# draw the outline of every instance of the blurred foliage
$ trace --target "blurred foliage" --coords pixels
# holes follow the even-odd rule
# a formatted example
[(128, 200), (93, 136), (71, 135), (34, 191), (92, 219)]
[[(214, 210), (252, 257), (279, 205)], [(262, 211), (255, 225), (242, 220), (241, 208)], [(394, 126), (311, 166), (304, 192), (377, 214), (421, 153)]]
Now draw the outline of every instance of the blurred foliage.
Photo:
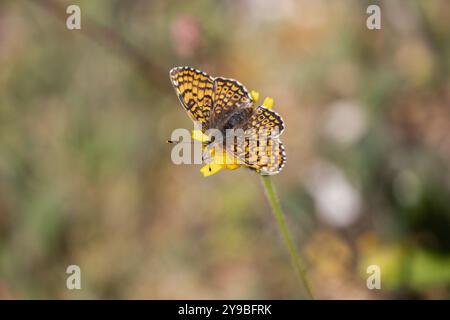
[[(243, 169), (221, 173), (206, 179), (198, 172), (199, 166), (174, 166), (170, 159), (170, 146), (164, 143), (175, 128), (192, 126), (173, 93), (167, 72), (175, 65), (191, 65), (214, 75), (237, 78), (248, 87), (275, 98), (275, 109), (284, 117), (287, 127), (283, 137), (289, 159), (283, 172), (274, 178), (296, 243), (309, 263), (308, 272), (318, 298), (450, 298), (450, 77), (450, 3), (444, 0), (346, 1), (273, 0), (209, 1), (33, 0), (29, 1), (0, 1), (0, 298), (300, 298), (298, 284), (255, 173)], [(372, 31), (365, 28), (367, 6), (376, 1), (382, 8), (382, 30)], [(82, 30), (70, 31), (65, 28), (66, 5), (79, 4), (82, 10)], [(71, 263), (82, 267), (82, 291), (66, 290), (66, 269)], [(366, 267), (371, 264), (381, 265), (382, 290), (366, 289)]]

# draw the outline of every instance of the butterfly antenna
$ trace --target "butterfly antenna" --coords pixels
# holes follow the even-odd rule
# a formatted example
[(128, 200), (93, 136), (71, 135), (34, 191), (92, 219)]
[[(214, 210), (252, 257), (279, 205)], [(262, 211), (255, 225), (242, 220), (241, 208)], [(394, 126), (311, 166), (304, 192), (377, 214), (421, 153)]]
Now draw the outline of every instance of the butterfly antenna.
[[(179, 141), (174, 141), (169, 139), (165, 141), (167, 142), (165, 143), (171, 144), (186, 143), (190, 144), (194, 144), (196, 142), (194, 141), (187, 142)], [(206, 145), (210, 143), (210, 141), (206, 141), (204, 142), (200, 142), (205, 145)]]

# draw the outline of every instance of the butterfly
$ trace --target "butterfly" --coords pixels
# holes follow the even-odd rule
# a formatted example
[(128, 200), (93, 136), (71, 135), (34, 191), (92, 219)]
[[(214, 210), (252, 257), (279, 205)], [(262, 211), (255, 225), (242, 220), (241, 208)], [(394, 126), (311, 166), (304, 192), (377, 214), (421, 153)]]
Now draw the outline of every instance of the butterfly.
[[(243, 165), (263, 175), (273, 175), (279, 173), (286, 163), (285, 148), (279, 138), (284, 129), (284, 122), (279, 114), (263, 105), (256, 106), (252, 96), (242, 83), (236, 80), (222, 77), (213, 77), (202, 71), (189, 67), (176, 67), (170, 70), (170, 78), (180, 102), (192, 120), (201, 123), (203, 132), (209, 129), (217, 129), (225, 135), (228, 129), (241, 129), (245, 132), (243, 140), (239, 143), (235, 141), (230, 145), (226, 146), (226, 150), (234, 157), (240, 160)], [(211, 146), (216, 142), (210, 141)]]

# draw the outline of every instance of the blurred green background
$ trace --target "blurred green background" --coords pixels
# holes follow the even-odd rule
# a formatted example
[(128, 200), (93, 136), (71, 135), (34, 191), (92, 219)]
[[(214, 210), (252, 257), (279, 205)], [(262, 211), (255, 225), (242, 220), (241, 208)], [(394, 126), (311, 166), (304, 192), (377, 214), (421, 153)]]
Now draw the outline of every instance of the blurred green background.
[[(167, 140), (174, 128), (192, 129), (192, 124), (178, 102), (167, 75), (173, 66), (190, 65), (217, 76), (236, 78), (248, 87), (275, 99), (274, 109), (283, 116), (287, 126), (283, 136), (288, 160), (283, 172), (273, 178), (297, 246), (307, 263), (308, 274), (317, 298), (331, 299), (450, 298), (450, 2), (443, 0), (417, 1), (319, 1), (295, 0), (187, 1), (102, 0), (68, 1), (0, 1), (0, 299), (30, 298), (223, 299), (303, 298), (301, 291), (257, 174), (245, 169), (222, 172), (206, 179), (199, 173), (200, 165), (172, 165)], [(67, 290), (65, 268), (73, 263), (81, 267), (82, 290)], [(70, 3), (81, 6), (82, 30), (66, 29), (66, 8)], [(366, 29), (367, 5), (379, 4), (382, 11), (382, 30)], [(372, 264), (380, 265), (382, 290), (367, 290), (367, 267)]]

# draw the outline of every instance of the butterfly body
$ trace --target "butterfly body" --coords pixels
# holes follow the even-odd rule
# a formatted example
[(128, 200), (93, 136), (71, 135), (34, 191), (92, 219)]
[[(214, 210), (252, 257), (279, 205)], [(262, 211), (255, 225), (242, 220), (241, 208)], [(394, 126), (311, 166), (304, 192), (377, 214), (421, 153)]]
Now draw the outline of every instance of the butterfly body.
[(237, 108), (235, 111), (230, 114), (228, 118), (224, 119), (223, 123), (218, 123), (217, 128), (224, 134), (226, 134), (226, 130), (228, 129), (232, 129), (239, 128), (248, 118), (252, 112), (252, 108)]
[[(204, 72), (190, 67), (175, 67), (170, 72), (170, 78), (181, 103), (192, 120), (202, 123), (202, 132), (207, 132), (209, 128), (219, 130), (223, 136), (223, 141), (213, 141), (208, 142), (207, 150), (218, 143), (222, 143), (224, 148), (236, 158), (240, 159), (245, 166), (256, 171), (261, 174), (270, 175), (279, 173), (285, 165), (286, 160), (285, 149), (279, 138), (284, 128), (284, 123), (281, 117), (276, 112), (263, 106), (254, 106), (253, 98), (245, 87), (238, 81), (222, 77), (213, 78)], [(226, 138), (229, 134), (230, 129), (240, 129), (244, 132), (245, 140), (239, 144), (234, 141), (231, 145), (226, 145)]]

